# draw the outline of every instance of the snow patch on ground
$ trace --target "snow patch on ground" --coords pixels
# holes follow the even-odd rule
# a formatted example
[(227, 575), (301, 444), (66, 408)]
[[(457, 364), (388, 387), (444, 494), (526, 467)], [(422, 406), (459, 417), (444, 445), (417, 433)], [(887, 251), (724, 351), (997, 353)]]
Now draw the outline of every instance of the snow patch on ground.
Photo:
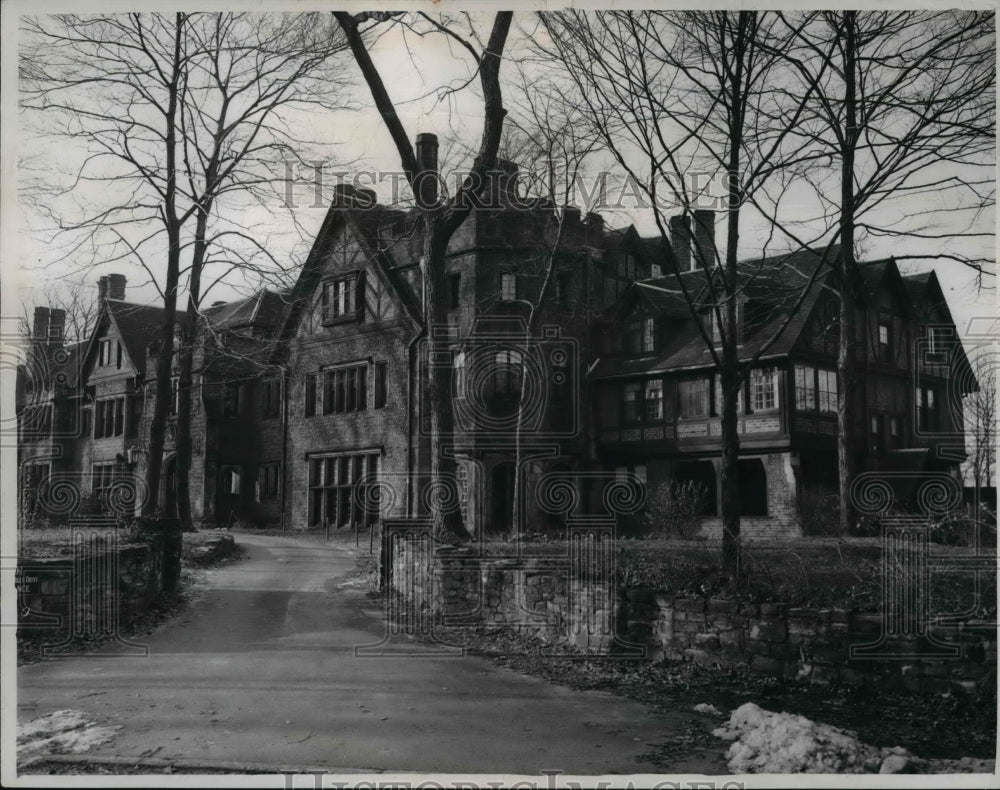
[(708, 715), (721, 716), (725, 715), (720, 710), (713, 705), (706, 703), (701, 703), (694, 706), (693, 709), (696, 712)]
[(727, 753), (729, 769), (734, 773), (834, 773), (838, 774), (871, 773), (993, 773), (996, 761), (968, 758), (957, 760), (924, 760), (916, 757), (902, 747), (876, 747), (861, 742), (854, 732), (815, 722), (799, 715), (767, 711), (752, 703), (747, 703), (734, 710), (728, 722), (712, 732), (718, 737), (733, 741)]
[(105, 727), (99, 726), (88, 718), (86, 713), (76, 710), (65, 709), (35, 719), (19, 726), (17, 735), (18, 757), (22, 760), (43, 754), (83, 753), (114, 738), (122, 726)]

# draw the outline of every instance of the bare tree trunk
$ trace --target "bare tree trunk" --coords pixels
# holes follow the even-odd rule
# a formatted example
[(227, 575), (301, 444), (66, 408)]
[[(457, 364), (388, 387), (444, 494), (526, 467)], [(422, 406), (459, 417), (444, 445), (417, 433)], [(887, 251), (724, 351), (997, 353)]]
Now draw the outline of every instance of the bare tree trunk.
[(164, 198), (164, 220), (166, 224), (168, 246), (166, 279), (164, 290), (164, 313), (156, 372), (155, 402), (150, 429), (149, 450), (145, 481), (148, 495), (142, 509), (143, 515), (150, 515), (160, 510), (159, 490), (170, 396), (177, 294), (181, 252), (180, 223), (177, 216), (176, 120), (178, 109), (180, 86), (182, 28), (185, 16), (178, 12), (175, 16), (175, 34), (173, 54), (173, 66), (165, 124), (165, 143), (167, 180)]
[(858, 318), (857, 300), (860, 294), (857, 282), (858, 275), (854, 258), (855, 201), (854, 189), (855, 147), (857, 142), (856, 101), (856, 12), (846, 11), (843, 16), (845, 102), (845, 128), (842, 140), (841, 177), (841, 213), (839, 234), (841, 247), (840, 276), (840, 299), (838, 357), (838, 389), (837, 426), (838, 474), (841, 534), (848, 535), (854, 525), (854, 512), (850, 493), (855, 473), (855, 383), (857, 322)]

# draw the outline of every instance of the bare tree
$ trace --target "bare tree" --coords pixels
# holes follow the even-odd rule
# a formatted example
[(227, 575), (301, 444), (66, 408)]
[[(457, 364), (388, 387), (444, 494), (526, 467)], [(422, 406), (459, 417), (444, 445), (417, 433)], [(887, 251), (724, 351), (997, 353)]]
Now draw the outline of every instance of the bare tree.
[(321, 15), (193, 14), (135, 14), (30, 18), (22, 22), (27, 41), (21, 60), (21, 104), (36, 116), (40, 132), (77, 141), (85, 149), (67, 184), (33, 184), (41, 197), (78, 197), (75, 212), (56, 202), (49, 207), (53, 235), (67, 239), (77, 260), (85, 250), (92, 254), (84, 266), (125, 260), (143, 267), (163, 299), (164, 317), (157, 357), (156, 392), (146, 469), (147, 513), (155, 512), (164, 450), (180, 293), (188, 293), (179, 344), (178, 495), (181, 518), (190, 522), (188, 487), (193, 346), (201, 299), (208, 289), (202, 281), (212, 275), (217, 283), (232, 273), (284, 268), (242, 219), (253, 203), (274, 206), (275, 183), (285, 176), (286, 162), (299, 162), (308, 141), (297, 135), (290, 115), (296, 108), (341, 106), (338, 88), (343, 84), (332, 57), (345, 46), (342, 35)]
[(965, 410), (969, 443), (970, 456), (967, 462), (971, 481), (977, 492), (984, 488), (995, 486), (996, 446), (997, 441), (996, 426), (997, 411), (996, 366), (993, 355), (981, 349), (974, 362), (974, 370), (979, 388), (965, 398)]
[[(948, 205), (952, 214), (963, 211), (976, 215), (993, 205), (995, 144), (995, 36), (993, 14), (973, 12), (847, 11), (780, 16), (797, 45), (783, 50), (784, 58), (802, 81), (804, 93), (811, 95), (810, 110), (793, 132), (802, 143), (827, 156), (816, 160), (812, 172), (818, 195), (839, 227), (840, 257), (834, 264), (840, 300), (838, 355), (839, 400), (838, 411), (838, 469), (842, 533), (847, 534), (854, 522), (850, 493), (856, 469), (856, 365), (860, 318), (866, 302), (856, 258), (859, 234), (928, 239), (974, 237), (976, 231), (952, 227), (941, 230), (927, 227), (922, 218), (908, 226), (879, 220), (878, 210), (915, 196), (934, 195), (936, 203)], [(954, 251), (933, 256), (971, 266), (982, 275), (989, 261)], [(840, 193), (831, 198), (830, 174)]]
[[(752, 366), (782, 334), (823, 268), (817, 266), (808, 277), (796, 280), (778, 308), (786, 315), (775, 333), (750, 360), (740, 360), (741, 306), (749, 286), (766, 278), (781, 283), (762, 261), (753, 270), (740, 263), (740, 222), (745, 204), (761, 209), (766, 189), (793, 163), (802, 161), (803, 153), (789, 143), (789, 131), (805, 111), (810, 97), (795, 97), (775, 86), (782, 63), (778, 52), (793, 40), (772, 15), (749, 11), (700, 13), (610, 12), (593, 15), (573, 11), (541, 15), (550, 44), (539, 47), (570, 73), (590, 121), (633, 185), (645, 195), (663, 241), (669, 239), (667, 211), (680, 209), (686, 219), (709, 196), (706, 187), (720, 182), (727, 213), (725, 254), (695, 246), (693, 263), (702, 276), (691, 277), (667, 243), (675, 284), (719, 373), (722, 393), (722, 474), (723, 565), (731, 574), (739, 574), (740, 538), (738, 396)], [(798, 249), (807, 243), (780, 224), (774, 211), (765, 215)], [(709, 177), (701, 183), (691, 180), (691, 173), (700, 171)]]
[[(344, 32), (358, 66), (370, 90), (377, 110), (396, 147), (406, 179), (416, 199), (423, 225), (423, 252), (421, 266), (423, 285), (423, 318), (429, 356), (434, 359), (448, 353), (447, 341), (432, 329), (447, 325), (447, 284), (444, 262), (449, 241), (468, 216), (487, 184), (487, 173), (495, 168), (505, 115), (499, 74), (512, 16), (511, 12), (497, 12), (487, 42), (455, 32), (452, 19), (420, 14), (415, 19), (403, 18), (399, 23), (419, 25), (421, 32), (439, 34), (458, 44), (473, 59), (482, 92), (484, 116), (478, 152), (470, 172), (451, 199), (441, 200), (436, 193), (428, 201), (429, 191), (421, 187), (422, 178), (436, 178), (436, 174), (423, 174), (411, 142), (377, 68), (371, 58), (362, 28), (374, 20), (376, 25), (393, 15), (364, 13), (354, 16), (345, 12), (335, 12), (334, 16)], [(451, 402), (451, 376), (448, 367), (437, 365), (431, 367), (424, 399), (430, 411), (430, 485), (438, 483), (455, 471), (455, 459), (445, 451), (448, 437), (452, 435), (454, 418)], [(435, 511), (433, 515), (435, 537), (443, 541), (461, 539), (465, 536), (460, 513)]]

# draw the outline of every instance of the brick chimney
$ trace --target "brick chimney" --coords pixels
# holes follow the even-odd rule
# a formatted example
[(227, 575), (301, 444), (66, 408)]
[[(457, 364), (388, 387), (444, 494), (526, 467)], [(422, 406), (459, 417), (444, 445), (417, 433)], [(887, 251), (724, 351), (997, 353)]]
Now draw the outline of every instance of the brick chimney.
[(107, 298), (116, 301), (124, 301), (127, 280), (125, 276), (120, 274), (111, 274), (107, 276)]
[(437, 204), (439, 195), (438, 186), (438, 156), (439, 144), (436, 134), (422, 133), (417, 135), (416, 140), (415, 153), (419, 170), (416, 186), (416, 199), (419, 207), (430, 207)]
[(60, 348), (64, 345), (66, 316), (66, 310), (55, 308), (50, 310), (48, 332), (48, 343), (50, 347)]
[(43, 307), (39, 306), (34, 308), (34, 313), (32, 331), (32, 340), (43, 343), (47, 342), (50, 317), (50, 311), (48, 307)]
[(715, 211), (708, 209), (700, 209), (694, 211), (693, 217), (694, 221), (694, 258), (692, 262), (692, 268), (710, 267), (716, 265), (715, 226)]
[(105, 275), (100, 277), (98, 281), (98, 290), (99, 302), (102, 303), (108, 298), (108, 276)]
[(670, 218), (670, 237), (671, 247), (677, 260), (678, 271), (682, 272), (690, 270), (692, 262), (691, 253), (691, 237), (689, 217), (683, 213)]

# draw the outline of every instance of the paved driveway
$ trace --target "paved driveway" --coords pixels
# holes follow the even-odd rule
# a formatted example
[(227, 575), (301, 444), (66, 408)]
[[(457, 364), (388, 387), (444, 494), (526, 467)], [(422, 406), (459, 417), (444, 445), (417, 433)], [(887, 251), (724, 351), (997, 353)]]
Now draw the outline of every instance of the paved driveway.
[[(405, 643), (406, 656), (390, 648), (383, 657), (356, 657), (355, 646), (378, 644), (385, 633), (383, 612), (348, 581), (355, 563), (350, 549), (288, 538), (238, 534), (237, 540), (249, 550), (249, 559), (210, 572), (190, 610), (145, 638), (150, 653), (143, 659), (102, 655), (57, 659), (19, 668), (18, 720), (27, 721), (60, 709), (82, 710), (100, 725), (125, 725), (114, 741), (95, 748), (95, 754), (406, 771), (537, 774), (546, 769), (576, 774), (647, 773), (654, 769), (640, 755), (670, 741), (693, 716), (687, 711), (660, 717), (640, 704), (599, 692), (581, 692), (500, 668), (482, 658), (433, 656), (431, 648)], [(724, 774), (723, 741), (715, 752), (689, 755), (672, 767), (672, 772)]]

